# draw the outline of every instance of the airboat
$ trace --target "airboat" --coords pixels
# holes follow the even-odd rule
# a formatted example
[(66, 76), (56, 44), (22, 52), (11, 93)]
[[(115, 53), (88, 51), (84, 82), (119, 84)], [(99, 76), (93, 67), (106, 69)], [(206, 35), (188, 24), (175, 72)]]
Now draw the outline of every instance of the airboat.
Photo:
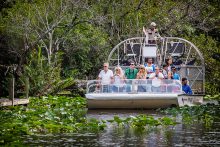
[[(135, 79), (131, 80), (127, 80), (121, 85), (117, 86), (121, 88), (116, 92), (109, 90), (108, 92), (104, 92), (97, 89), (97, 84), (101, 81), (93, 80), (88, 80), (87, 85), (87, 91), (86, 96), (88, 103), (88, 109), (105, 108), (112, 108), (110, 109), (119, 108), (140, 108), (144, 109), (159, 108), (163, 108), (173, 106), (179, 106), (201, 104), (203, 101), (203, 96), (205, 92), (205, 70), (204, 59), (200, 51), (194, 44), (187, 40), (182, 38), (172, 37), (165, 37), (157, 42), (156, 44), (147, 44), (144, 37), (137, 37), (133, 38), (130, 38), (123, 41), (116, 45), (111, 51), (108, 57), (109, 67), (110, 69), (114, 69), (116, 66), (120, 66), (124, 70), (129, 67), (128, 61), (131, 60), (135, 62), (135, 65), (139, 65), (144, 63), (145, 59), (150, 57), (154, 59), (154, 63), (161, 67), (167, 57), (172, 57), (173, 61), (173, 65), (178, 69), (177, 73), (182, 77), (187, 77), (189, 85), (193, 91), (193, 95), (185, 95), (182, 91), (182, 86), (180, 81), (171, 80), (160, 80), (156, 81), (147, 79), (143, 81), (137, 80)], [(138, 91), (138, 87), (142, 86), (147, 90), (143, 92)], [(153, 91), (151, 87), (155, 87), (159, 90)], [(108, 87), (112, 87), (111, 83)]]

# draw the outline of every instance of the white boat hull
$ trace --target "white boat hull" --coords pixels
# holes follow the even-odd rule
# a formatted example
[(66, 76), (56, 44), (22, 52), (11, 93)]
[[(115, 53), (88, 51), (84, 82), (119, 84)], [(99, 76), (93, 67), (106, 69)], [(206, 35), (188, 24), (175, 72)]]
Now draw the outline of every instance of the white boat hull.
[(89, 93), (91, 94), (86, 94), (86, 95), (88, 106), (89, 109), (104, 108), (130, 108), (141, 108), (145, 109), (160, 108), (164, 108), (169, 107), (173, 105), (177, 105), (178, 107), (178, 94), (161, 94), (137, 93), (133, 93), (135, 94), (127, 93), (120, 94), (114, 93)]

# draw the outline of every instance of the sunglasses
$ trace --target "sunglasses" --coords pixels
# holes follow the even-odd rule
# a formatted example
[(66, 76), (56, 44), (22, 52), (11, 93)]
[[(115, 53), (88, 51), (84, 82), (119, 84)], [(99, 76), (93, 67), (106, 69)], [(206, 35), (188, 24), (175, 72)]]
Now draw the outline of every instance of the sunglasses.
[(129, 65), (133, 65), (135, 64), (131, 64)]
[(144, 68), (139, 68), (142, 69), (146, 69)]
[(108, 66), (104, 66), (102, 67), (106, 67)]
[(116, 71), (119, 71), (119, 69), (116, 69)]

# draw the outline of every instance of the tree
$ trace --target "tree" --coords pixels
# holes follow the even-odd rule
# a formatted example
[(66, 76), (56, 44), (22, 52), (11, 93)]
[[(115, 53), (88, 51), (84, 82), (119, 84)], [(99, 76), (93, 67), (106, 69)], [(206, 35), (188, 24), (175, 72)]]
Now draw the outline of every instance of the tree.
[[(9, 6), (5, 4), (6, 9), (2, 9), (1, 20), (1, 39), (0, 44), (4, 55), (6, 54), (10, 57), (1, 56), (0, 64), (18, 64), (16, 73), (19, 77), (23, 73), (23, 65), (27, 64), (32, 60), (28, 57), (34, 52), (38, 53), (40, 47), (42, 50), (42, 54), (47, 62), (44, 64), (53, 65), (62, 58), (61, 74), (65, 77), (73, 76), (76, 78), (83, 78), (86, 76), (92, 78), (96, 77), (99, 68), (101, 67), (102, 63), (106, 61), (108, 54), (114, 46), (124, 39), (136, 36), (143, 36), (142, 29), (143, 25), (147, 27), (153, 21), (156, 23), (162, 36), (177, 36), (187, 38), (201, 48), (206, 60), (212, 64), (216, 64), (215, 60), (208, 60), (212, 57), (211, 52), (218, 53), (219, 41), (219, 4), (217, 1), (182, 0), (177, 2), (172, 0), (160, 1), (162, 0), (124, 0), (120, 1), (116, 0), (103, 1), (89, 0), (23, 0), (22, 1), (14, 0)], [(205, 42), (211, 42), (212, 47), (205, 44)], [(212, 70), (212, 67), (206, 66), (207, 71)], [(55, 55), (61, 51), (63, 56)], [(7, 61), (9, 58), (14, 60)], [(218, 78), (218, 75), (212, 75)], [(204, 33), (206, 37), (202, 37)], [(198, 38), (199, 35), (202, 39)], [(215, 82), (210, 80), (211, 83)]]

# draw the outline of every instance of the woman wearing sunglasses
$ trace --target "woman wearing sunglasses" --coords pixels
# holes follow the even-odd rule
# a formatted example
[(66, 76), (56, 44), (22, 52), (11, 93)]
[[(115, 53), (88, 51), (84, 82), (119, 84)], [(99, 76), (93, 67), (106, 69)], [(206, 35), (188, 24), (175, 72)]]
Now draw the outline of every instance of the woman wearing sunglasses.
[(138, 71), (136, 79), (138, 79), (138, 92), (146, 92), (146, 88), (145, 84), (146, 84), (147, 73), (145, 68), (144, 65), (140, 65), (139, 72)]
[(125, 77), (122, 69), (120, 68), (122, 67), (117, 66), (115, 69), (113, 80), (114, 82), (112, 88), (113, 92), (122, 92), (124, 88), (125, 84), (124, 86), (125, 82)]

